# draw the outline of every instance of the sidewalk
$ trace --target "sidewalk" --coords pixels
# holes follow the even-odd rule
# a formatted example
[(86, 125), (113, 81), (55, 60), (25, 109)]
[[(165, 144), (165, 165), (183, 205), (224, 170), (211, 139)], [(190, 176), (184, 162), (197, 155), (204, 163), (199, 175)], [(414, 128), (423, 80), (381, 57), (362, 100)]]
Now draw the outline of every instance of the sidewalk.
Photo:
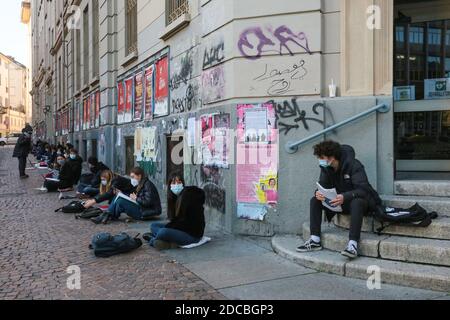
[[(270, 239), (234, 236), (220, 231), (211, 226), (207, 228), (206, 235), (212, 238), (212, 242), (200, 248), (186, 250), (180, 249), (160, 253), (146, 245), (135, 252), (105, 260), (95, 258), (87, 249), (87, 245), (94, 234), (101, 231), (114, 232), (144, 233), (148, 231), (149, 223), (138, 222), (130, 224), (116, 223), (106, 226), (97, 226), (87, 221), (77, 221), (70, 216), (53, 212), (54, 208), (61, 206), (56, 194), (43, 194), (31, 189), (41, 186), (36, 171), (30, 171), (31, 179), (25, 182), (18, 180), (15, 160), (11, 159), (8, 149), (0, 149), (0, 231), (2, 235), (0, 246), (0, 299), (32, 298), (37, 299), (242, 299), (268, 300), (287, 299), (345, 299), (450, 299), (443, 293), (382, 284), (381, 290), (367, 290), (366, 282), (318, 272), (300, 266), (276, 255), (271, 248)], [(78, 292), (68, 291), (65, 287), (67, 265), (74, 264), (81, 265), (83, 288)]]

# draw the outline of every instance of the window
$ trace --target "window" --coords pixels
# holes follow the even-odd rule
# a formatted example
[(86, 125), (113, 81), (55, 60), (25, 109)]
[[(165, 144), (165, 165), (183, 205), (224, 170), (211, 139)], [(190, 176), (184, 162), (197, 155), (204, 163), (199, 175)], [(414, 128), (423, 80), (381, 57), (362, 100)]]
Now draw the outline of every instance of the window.
[(137, 0), (126, 0), (126, 57), (132, 53), (137, 51)]
[(77, 90), (80, 90), (81, 88), (81, 71), (82, 73), (81, 66), (81, 35), (79, 30), (74, 31), (76, 32), (76, 64), (75, 62), (76, 68), (76, 84)]
[(84, 67), (84, 84), (86, 85), (88, 84), (89, 74), (89, 12), (88, 7), (86, 7), (83, 14), (83, 32), (84, 42), (83, 49), (84, 57), (83, 61)]
[(166, 25), (168, 25), (184, 14), (189, 12), (189, 5), (188, 0), (166, 0)]
[(92, 10), (93, 20), (92, 32), (93, 40), (93, 77), (97, 77), (99, 74), (99, 58), (100, 60), (99, 53), (99, 4), (98, 0), (93, 0), (93, 12)]

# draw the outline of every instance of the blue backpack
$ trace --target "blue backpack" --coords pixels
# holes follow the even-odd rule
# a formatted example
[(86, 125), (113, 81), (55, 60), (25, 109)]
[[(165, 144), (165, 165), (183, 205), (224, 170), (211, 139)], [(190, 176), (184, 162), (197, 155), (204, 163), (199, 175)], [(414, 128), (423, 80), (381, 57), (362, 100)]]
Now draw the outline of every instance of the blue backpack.
[(93, 237), (90, 249), (94, 251), (95, 256), (105, 258), (113, 256), (118, 254), (125, 253), (132, 251), (142, 246), (142, 242), (141, 239), (138, 239), (139, 233), (135, 238), (131, 238), (128, 234), (124, 233), (114, 236), (108, 233), (99, 233)]

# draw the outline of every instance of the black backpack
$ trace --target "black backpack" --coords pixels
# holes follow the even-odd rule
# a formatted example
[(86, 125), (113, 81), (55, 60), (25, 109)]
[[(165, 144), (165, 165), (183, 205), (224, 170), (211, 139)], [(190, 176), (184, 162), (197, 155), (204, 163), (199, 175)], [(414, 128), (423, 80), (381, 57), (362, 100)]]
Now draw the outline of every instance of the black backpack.
[(377, 206), (377, 209), (374, 213), (373, 219), (381, 223), (381, 227), (377, 228), (376, 231), (379, 235), (386, 228), (392, 225), (402, 225), (414, 227), (428, 227), (432, 222), (432, 220), (437, 218), (438, 214), (435, 212), (431, 212), (429, 213), (422, 207), (417, 203), (408, 209), (391, 208), (396, 212), (406, 212), (403, 214), (399, 214), (395, 215), (389, 214), (386, 206)]
[(84, 211), (85, 211), (85, 207), (83, 206), (82, 202), (78, 201), (73, 201), (67, 205), (55, 210), (55, 212), (59, 212), (61, 211), (64, 213), (80, 213)]
[(76, 215), (75, 218), (78, 219), (88, 219), (95, 218), (101, 215), (104, 212), (99, 208), (92, 207), (87, 209), (86, 209), (81, 213)]
[(125, 253), (132, 251), (142, 246), (142, 242), (141, 239), (138, 239), (139, 234), (135, 238), (131, 238), (128, 234), (124, 233), (114, 236), (108, 233), (99, 233), (93, 237), (91, 244), (89, 248), (94, 251), (95, 256), (105, 258), (113, 256), (118, 254)]

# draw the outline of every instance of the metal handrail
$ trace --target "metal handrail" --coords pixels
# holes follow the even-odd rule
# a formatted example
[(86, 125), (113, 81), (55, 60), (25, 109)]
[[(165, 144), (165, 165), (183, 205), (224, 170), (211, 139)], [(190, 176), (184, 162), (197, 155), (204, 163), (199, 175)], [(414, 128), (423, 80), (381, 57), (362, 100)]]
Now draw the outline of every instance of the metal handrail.
[(285, 147), (286, 152), (292, 154), (296, 153), (299, 149), (301, 145), (303, 145), (324, 135), (330, 132), (335, 130), (364, 117), (375, 112), (385, 113), (389, 112), (391, 108), (390, 105), (385, 104), (381, 104), (374, 107), (352, 117), (344, 121), (329, 127), (309, 137), (303, 139), (297, 142), (288, 142)]

